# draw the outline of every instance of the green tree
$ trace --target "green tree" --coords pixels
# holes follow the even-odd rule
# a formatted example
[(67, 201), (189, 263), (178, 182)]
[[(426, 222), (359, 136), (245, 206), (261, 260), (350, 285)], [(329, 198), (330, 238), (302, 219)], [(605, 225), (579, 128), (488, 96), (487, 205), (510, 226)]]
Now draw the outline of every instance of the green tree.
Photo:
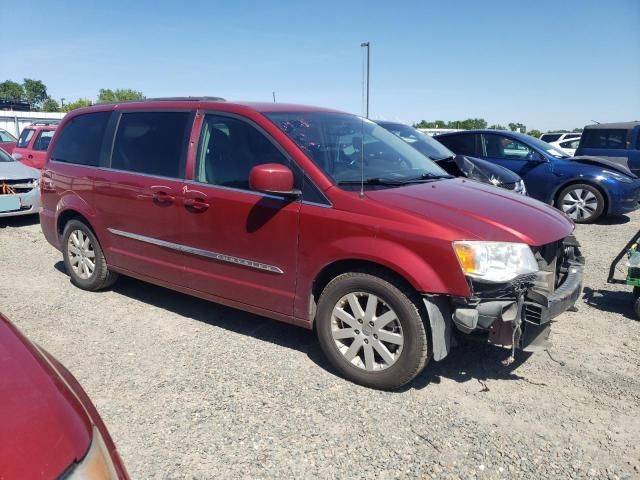
[(81, 98), (71, 103), (66, 104), (60, 109), (64, 112), (68, 112), (75, 109), (91, 106), (92, 104), (91, 100)]
[(42, 111), (47, 112), (59, 112), (60, 110), (60, 106), (56, 100), (50, 97), (48, 97), (42, 104), (41, 109)]
[(117, 89), (113, 90), (109, 89), (100, 89), (98, 97), (98, 103), (112, 103), (126, 101), (137, 100), (141, 100), (145, 98), (145, 97), (141, 92), (130, 89)]
[(520, 123), (509, 123), (508, 125), (510, 130), (513, 131), (519, 131), (522, 133), (526, 133), (526, 127), (524, 124)]
[(572, 132), (577, 133), (581, 133), (583, 132), (583, 128), (574, 128), (572, 131)]
[(49, 98), (46, 87), (42, 81), (25, 78), (23, 84), (24, 96), (25, 100), (31, 104), (32, 108), (37, 110), (41, 108), (43, 103)]
[(16, 82), (9, 80), (0, 83), (0, 98), (8, 99), (9, 100), (18, 102), (24, 100), (25, 94), (23, 86)]
[(528, 134), (531, 136), (538, 138), (542, 135), (542, 132), (536, 129), (533, 129), (528, 132)]
[(506, 130), (508, 129), (504, 126), (499, 124), (494, 124), (490, 126), (489, 125), (488, 129), (495, 130)]

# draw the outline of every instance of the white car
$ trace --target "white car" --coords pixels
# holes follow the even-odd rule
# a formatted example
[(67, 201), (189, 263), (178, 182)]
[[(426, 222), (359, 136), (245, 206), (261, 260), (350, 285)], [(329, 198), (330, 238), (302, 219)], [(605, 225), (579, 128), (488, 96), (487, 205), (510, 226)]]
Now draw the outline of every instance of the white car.
[(40, 194), (39, 187), (40, 171), (34, 168), (25, 165), (18, 161), (1, 149), (0, 150), (0, 218), (4, 217), (33, 214), (39, 213), (40, 207)]
[(561, 149), (569, 155), (573, 156), (578, 146), (582, 133), (578, 132), (548, 132), (540, 136), (540, 140), (541, 140)]

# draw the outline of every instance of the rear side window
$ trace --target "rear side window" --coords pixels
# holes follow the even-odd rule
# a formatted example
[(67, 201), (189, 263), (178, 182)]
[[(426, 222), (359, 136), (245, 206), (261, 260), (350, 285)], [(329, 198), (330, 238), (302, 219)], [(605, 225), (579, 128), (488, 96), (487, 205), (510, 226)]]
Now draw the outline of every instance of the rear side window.
[(35, 141), (34, 145), (33, 150), (38, 151), (46, 151), (49, 145), (54, 134), (54, 130), (42, 130), (39, 134)]
[(66, 123), (59, 135), (51, 153), (51, 159), (56, 161), (91, 166), (98, 166), (103, 139), (105, 131), (111, 112), (97, 112), (95, 113), (89, 113), (78, 116)]
[(463, 134), (459, 135), (437, 137), (437, 140), (444, 144), (451, 150), (457, 154), (468, 155), (472, 156), (476, 155), (476, 134)]
[(540, 137), (540, 141), (541, 140), (548, 143), (554, 142), (560, 139), (561, 135), (562, 134), (544, 134)]
[(136, 112), (122, 114), (118, 126), (112, 154), (111, 167), (115, 169), (171, 178), (184, 178), (186, 161), (186, 148), (191, 127), (192, 112)]
[(16, 147), (21, 148), (26, 148), (34, 134), (35, 130), (33, 129), (24, 129), (21, 133), (21, 134), (18, 140)]
[(586, 148), (620, 149), (626, 149), (627, 130), (621, 129), (588, 129), (583, 132), (581, 147)]

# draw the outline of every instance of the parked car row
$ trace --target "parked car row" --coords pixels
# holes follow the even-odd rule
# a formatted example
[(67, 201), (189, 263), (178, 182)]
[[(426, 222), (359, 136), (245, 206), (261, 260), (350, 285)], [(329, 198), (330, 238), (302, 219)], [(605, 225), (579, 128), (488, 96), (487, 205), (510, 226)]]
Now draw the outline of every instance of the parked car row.
[[(602, 216), (628, 213), (640, 208), (640, 157), (636, 157), (632, 145), (625, 142), (625, 146), (632, 146), (627, 161), (616, 161), (610, 157), (581, 155), (591, 149), (582, 146), (578, 151), (580, 155), (572, 157), (543, 141), (521, 133), (490, 130), (471, 130), (440, 135), (435, 138), (456, 153), (474, 156), (509, 169), (520, 175), (526, 183), (528, 195), (563, 211), (577, 223), (587, 223), (595, 221)], [(580, 145), (589, 144), (591, 128), (605, 131), (606, 126), (586, 128)], [(628, 150), (620, 149), (602, 150), (594, 150), (599, 153), (619, 154)]]

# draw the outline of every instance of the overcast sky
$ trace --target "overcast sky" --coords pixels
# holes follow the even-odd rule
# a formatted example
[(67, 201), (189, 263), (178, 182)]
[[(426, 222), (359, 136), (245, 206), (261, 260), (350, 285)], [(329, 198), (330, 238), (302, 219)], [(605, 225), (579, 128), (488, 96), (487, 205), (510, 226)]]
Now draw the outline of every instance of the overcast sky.
[(491, 123), (519, 122), (540, 130), (581, 127), (593, 120), (602, 122), (640, 119), (640, 0), (525, 1), (315, 1), (146, 1), (72, 2), (32, 1), (13, 5), (17, 10), (3, 26), (3, 52), (0, 64), (0, 80), (31, 78), (43, 80), (54, 98), (72, 101), (80, 97), (95, 99), (100, 88), (133, 88), (151, 96), (211, 95), (244, 100), (271, 100), (274, 90), (278, 101), (326, 106), (362, 114), (362, 41), (371, 41), (371, 117), (408, 122), (437, 119), (450, 120), (481, 116)]

